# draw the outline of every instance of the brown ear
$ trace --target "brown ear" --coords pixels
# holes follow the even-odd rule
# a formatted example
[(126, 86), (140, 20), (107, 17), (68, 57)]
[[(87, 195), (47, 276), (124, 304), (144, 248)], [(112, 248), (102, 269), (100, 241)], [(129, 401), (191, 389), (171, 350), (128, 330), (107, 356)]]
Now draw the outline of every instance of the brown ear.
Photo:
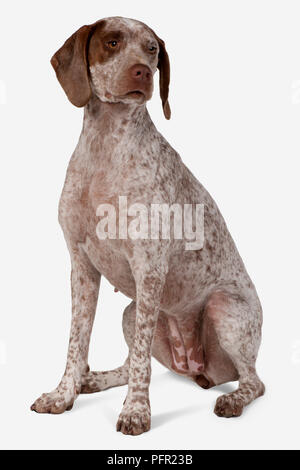
[(160, 72), (160, 81), (159, 79), (160, 87), (160, 96), (162, 101), (162, 105), (164, 113), (166, 119), (170, 119), (171, 113), (170, 106), (168, 100), (169, 91), (170, 75), (170, 65), (169, 58), (168, 54), (166, 50), (164, 41), (155, 35), (159, 45), (158, 68)]
[(91, 89), (88, 74), (87, 52), (88, 42), (94, 27), (94, 23), (93, 25), (84, 26), (74, 33), (54, 55), (51, 59), (51, 63), (56, 73), (57, 78), (71, 103), (78, 107), (85, 106), (91, 97)]

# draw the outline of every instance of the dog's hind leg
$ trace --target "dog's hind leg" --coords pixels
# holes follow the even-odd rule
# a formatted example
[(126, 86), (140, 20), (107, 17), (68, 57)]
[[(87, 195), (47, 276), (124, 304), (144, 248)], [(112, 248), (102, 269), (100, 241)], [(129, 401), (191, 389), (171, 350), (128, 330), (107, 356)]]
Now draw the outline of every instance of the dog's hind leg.
[[(123, 365), (113, 370), (105, 371), (92, 371), (88, 370), (84, 376), (81, 389), (82, 394), (99, 392), (110, 388), (124, 385), (128, 383), (129, 371), (129, 355), (128, 357)], [(134, 338), (135, 330), (136, 302), (131, 302), (125, 309), (123, 315), (123, 328), (124, 336), (130, 351)]]
[(239, 380), (239, 388), (235, 391), (221, 396), (217, 399), (214, 412), (219, 416), (224, 417), (232, 417), (241, 415), (244, 407), (255, 399), (263, 394), (265, 389), (263, 384), (256, 373), (255, 364), (258, 350), (261, 338), (261, 325), (262, 321), (260, 305), (255, 301), (251, 305), (243, 298), (239, 295), (230, 294), (226, 292), (218, 291), (211, 295), (206, 304), (204, 316), (204, 322), (211, 323), (216, 333), (220, 347), (230, 358), (237, 372)]
[(80, 393), (85, 394), (98, 392), (103, 391), (110, 388), (124, 385), (128, 383), (129, 359), (126, 359), (125, 364), (115, 369), (107, 371), (88, 371), (84, 377)]

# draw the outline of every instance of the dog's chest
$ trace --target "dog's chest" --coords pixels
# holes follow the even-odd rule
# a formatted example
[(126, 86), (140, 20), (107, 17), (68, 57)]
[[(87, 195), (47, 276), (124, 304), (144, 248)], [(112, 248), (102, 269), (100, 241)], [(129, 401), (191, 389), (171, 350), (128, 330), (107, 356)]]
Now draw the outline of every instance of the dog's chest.
[(99, 221), (97, 214), (97, 208), (103, 204), (108, 204), (115, 205), (116, 194), (113, 198), (111, 193), (107, 194), (105, 182), (98, 173), (97, 176), (85, 181), (80, 191), (76, 185), (73, 177), (79, 184), (79, 178), (73, 172), (72, 177), (72, 184), (67, 178), (60, 202), (59, 211), (60, 222), (69, 246), (76, 250), (79, 247), (83, 248), (91, 262), (96, 268), (100, 272), (119, 290), (132, 297), (135, 291), (135, 286), (132, 277), (128, 262), (120, 246), (119, 240), (109, 239), (100, 240), (97, 231), (97, 225)]
[(149, 131), (143, 139), (143, 145), (138, 145), (139, 135), (133, 137), (132, 132), (122, 133), (109, 128), (106, 135), (104, 131), (96, 132), (88, 122), (81, 136), (77, 147), (70, 161), (59, 207), (59, 219), (67, 239), (76, 242), (84, 242), (87, 236), (93, 239), (96, 235), (96, 228), (99, 221), (97, 213), (100, 206), (109, 205), (118, 211), (119, 205), (119, 197), (125, 196), (131, 203), (148, 201), (153, 197), (153, 193), (155, 177), (159, 163), (153, 156), (160, 153), (160, 143)]
[(129, 155), (129, 165), (108, 165), (98, 164), (91, 158), (84, 158), (75, 154), (70, 161), (64, 186), (59, 205), (59, 219), (69, 246), (75, 249), (79, 246), (83, 248), (93, 265), (119, 290), (132, 298), (135, 294), (135, 286), (127, 259), (126, 252), (126, 240), (112, 239), (113, 238), (100, 239), (97, 229), (102, 218), (99, 213), (107, 215), (105, 210), (109, 205), (116, 214), (116, 225), (118, 229), (118, 219), (119, 197), (124, 196), (130, 201), (140, 197), (141, 192), (139, 186), (136, 173), (132, 171), (133, 163)]

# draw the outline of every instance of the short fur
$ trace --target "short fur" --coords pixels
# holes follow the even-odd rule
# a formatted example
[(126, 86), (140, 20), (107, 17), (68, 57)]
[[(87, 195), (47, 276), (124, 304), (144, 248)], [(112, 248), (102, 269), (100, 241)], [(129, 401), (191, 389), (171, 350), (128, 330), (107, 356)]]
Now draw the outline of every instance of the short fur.
[[(73, 104), (85, 108), (82, 133), (69, 165), (59, 207), (59, 218), (70, 253), (72, 265), (72, 322), (66, 370), (58, 387), (50, 393), (42, 395), (31, 407), (39, 413), (60, 413), (70, 409), (79, 393), (91, 393), (128, 383), (128, 394), (117, 424), (117, 430), (135, 435), (150, 429), (149, 387), (151, 370), (151, 354), (169, 369), (190, 379), (205, 388), (239, 379), (239, 389), (216, 399), (215, 414), (226, 417), (239, 416), (246, 405), (264, 393), (264, 385), (256, 374), (255, 363), (261, 339), (262, 311), (257, 294), (224, 221), (213, 199), (186, 167), (177, 153), (156, 129), (146, 109), (146, 101), (152, 97), (154, 70), (160, 70), (160, 93), (165, 117), (171, 118), (168, 97), (170, 74), (169, 58), (163, 41), (144, 23), (114, 16), (81, 28), (68, 39), (51, 60), (60, 84)], [(203, 250), (185, 251), (184, 240), (101, 240), (96, 236), (97, 208), (101, 203), (109, 203), (117, 207), (119, 195), (127, 196), (129, 204), (139, 202), (149, 207), (151, 203), (203, 203), (205, 207), (205, 238)], [(97, 302), (101, 274), (132, 300), (124, 312), (123, 329), (130, 353), (123, 366), (112, 371), (92, 372), (88, 366), (88, 348)]]

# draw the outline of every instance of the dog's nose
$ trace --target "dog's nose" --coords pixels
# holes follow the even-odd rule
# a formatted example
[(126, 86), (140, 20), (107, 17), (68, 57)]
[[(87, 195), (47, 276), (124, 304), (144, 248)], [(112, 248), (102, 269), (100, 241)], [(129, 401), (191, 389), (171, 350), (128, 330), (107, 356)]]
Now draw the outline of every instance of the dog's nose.
[(141, 65), (137, 64), (130, 68), (130, 76), (134, 79), (139, 81), (140, 82), (150, 82), (152, 78), (152, 73), (149, 67), (145, 65)]

